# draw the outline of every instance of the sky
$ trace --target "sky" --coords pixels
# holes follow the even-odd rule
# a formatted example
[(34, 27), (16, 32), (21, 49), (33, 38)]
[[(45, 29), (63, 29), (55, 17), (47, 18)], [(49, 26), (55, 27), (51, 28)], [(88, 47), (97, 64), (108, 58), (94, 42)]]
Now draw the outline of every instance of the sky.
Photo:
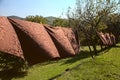
[(40, 15), (45, 17), (50, 16), (58, 17), (62, 16), (60, 17), (65, 17), (66, 15), (66, 14), (68, 7), (74, 7), (76, 2), (76, 0), (0, 0), (0, 16), (9, 16), (13, 15), (25, 18), (26, 16), (31, 15)]

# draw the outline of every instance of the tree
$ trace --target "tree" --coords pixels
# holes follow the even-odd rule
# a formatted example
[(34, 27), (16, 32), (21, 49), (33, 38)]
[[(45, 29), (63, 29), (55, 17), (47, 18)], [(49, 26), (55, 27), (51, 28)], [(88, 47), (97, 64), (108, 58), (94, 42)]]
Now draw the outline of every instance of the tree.
[(46, 24), (47, 23), (47, 19), (44, 18), (44, 17), (36, 15), (37, 16), (28, 16), (27, 15), (26, 20), (39, 23)]
[(74, 11), (75, 12), (70, 12), (70, 7), (68, 10), (68, 16), (67, 14), (69, 21), (69, 25), (73, 27), (74, 29), (78, 30), (78, 32), (82, 31), (84, 34), (90, 50), (91, 51), (90, 45), (92, 45), (92, 46), (94, 50), (94, 54), (97, 55), (97, 52), (96, 47), (98, 38), (96, 33), (97, 31), (105, 29), (107, 27), (104, 22), (110, 14), (114, 13), (117, 9), (116, 9), (118, 5), (117, 2), (116, 2), (113, 0), (76, 0), (76, 7)]
[(117, 42), (119, 42), (120, 30), (120, 14), (118, 13), (113, 13), (115, 14), (110, 14), (108, 17), (106, 22), (104, 23), (108, 26), (106, 30), (109, 32), (113, 33), (115, 35), (116, 41)]
[(68, 20), (67, 19), (57, 18), (53, 21), (53, 24), (51, 25), (56, 26), (68, 27)]

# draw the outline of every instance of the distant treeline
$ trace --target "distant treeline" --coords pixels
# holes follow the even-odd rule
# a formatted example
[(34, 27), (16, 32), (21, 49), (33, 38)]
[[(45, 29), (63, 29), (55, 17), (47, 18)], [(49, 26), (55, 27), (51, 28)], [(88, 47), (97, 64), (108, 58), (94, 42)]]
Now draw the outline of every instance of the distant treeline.
[(26, 17), (26, 20), (39, 23), (52, 25), (53, 26), (62, 26), (67, 27), (68, 25), (68, 19), (66, 19), (55, 17), (51, 17), (53, 16), (49, 17), (44, 17), (40, 15), (39, 17), (39, 15), (35, 15), (35, 16), (30, 15)]

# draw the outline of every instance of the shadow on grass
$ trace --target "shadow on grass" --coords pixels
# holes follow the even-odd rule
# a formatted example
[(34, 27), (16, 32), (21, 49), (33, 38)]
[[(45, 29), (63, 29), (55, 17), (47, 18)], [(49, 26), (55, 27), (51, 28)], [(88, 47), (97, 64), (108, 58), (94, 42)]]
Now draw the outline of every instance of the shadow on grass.
[(102, 52), (106, 53), (113, 47), (106, 47), (102, 49), (97, 51), (98, 53), (98, 57), (101, 52)]
[(14, 78), (18, 78), (23, 77), (27, 75), (27, 72), (18, 72), (14, 70), (3, 70), (5, 71), (0, 71), (0, 80), (12, 80)]
[(112, 48), (120, 48), (120, 46), (119, 45), (116, 45), (112, 46), (106, 47), (100, 50), (98, 50), (98, 54), (100, 54), (102, 53), (100, 52), (105, 52), (103, 53), (102, 54), (106, 53)]
[[(89, 51), (80, 51), (80, 52), (77, 56), (73, 57), (62, 64), (62, 65), (67, 64), (73, 63), (79, 60), (91, 57), (91, 53), (94, 53), (92, 52), (90, 53)], [(84, 64), (88, 62), (83, 62), (75, 66), (70, 69), (69, 68), (64, 71), (64, 72), (50, 78), (49, 80), (55, 80), (59, 77), (63, 75), (67, 72), (72, 71), (70, 70), (75, 69)], [(112, 48), (120, 48), (120, 46), (109, 46), (111, 47), (106, 47), (100, 50), (98, 50), (98, 55), (97, 56), (101, 55), (101, 51), (102, 52), (105, 52), (103, 53), (102, 54), (106, 53)], [(108, 62), (107, 61), (107, 63), (108, 63)], [(102, 65), (103, 65), (103, 64), (102, 63)], [(111, 65), (111, 64), (110, 63), (110, 65)]]
[[(73, 63), (79, 60), (91, 57), (92, 58), (91, 54), (92, 56), (94, 53), (93, 50), (90, 54), (90, 52), (86, 50), (87, 51), (80, 51), (80, 53), (74, 57), (73, 57), (62, 64), (68, 64)], [(98, 56), (102, 54), (100, 53), (103, 52), (105, 53), (101, 53), (103, 54), (106, 53), (113, 47), (117, 47), (118, 48), (119, 47), (120, 49), (120, 46), (111, 46), (111, 47), (107, 47), (97, 51), (98, 53), (97, 57)], [(95, 56), (96, 55), (94, 55), (94, 56)]]
[(76, 61), (90, 57), (91, 57), (91, 55), (89, 51), (80, 51), (80, 53), (74, 57), (73, 57), (70, 59), (64, 62), (63, 64), (67, 64), (76, 62)]
[(116, 46), (113, 47), (115, 48), (120, 48), (119, 44), (118, 46), (117, 44)]

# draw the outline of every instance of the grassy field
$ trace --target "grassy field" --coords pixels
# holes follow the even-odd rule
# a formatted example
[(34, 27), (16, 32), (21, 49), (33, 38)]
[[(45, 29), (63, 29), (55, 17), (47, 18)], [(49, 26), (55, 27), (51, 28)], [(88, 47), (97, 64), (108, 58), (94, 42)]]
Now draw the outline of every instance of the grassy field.
[(89, 53), (87, 48), (85, 47), (83, 47), (79, 55), (74, 57), (63, 59), (56, 61), (50, 61), (40, 64), (35, 65), (29, 68), (28, 73), (26, 74), (20, 74), (14, 75), (16, 74), (5, 75), (1, 77), (1, 79), (6, 80), (39, 80), (48, 80), (52, 79), (56, 77), (56, 80), (120, 80), (120, 57), (119, 59), (120, 53), (120, 45), (115, 46), (117, 47), (113, 47), (99, 53), (99, 56), (96, 56), (93, 60), (91, 57)]
[(114, 47), (104, 52), (100, 52), (102, 53), (93, 60), (89, 59), (88, 61), (84, 61), (83, 64), (82, 64), (79, 66), (75, 68), (70, 71), (65, 73), (64, 75), (59, 77), (59, 78), (56, 79), (59, 80), (120, 80), (120, 57), (119, 59), (120, 55), (120, 46), (116, 46), (118, 47)]

